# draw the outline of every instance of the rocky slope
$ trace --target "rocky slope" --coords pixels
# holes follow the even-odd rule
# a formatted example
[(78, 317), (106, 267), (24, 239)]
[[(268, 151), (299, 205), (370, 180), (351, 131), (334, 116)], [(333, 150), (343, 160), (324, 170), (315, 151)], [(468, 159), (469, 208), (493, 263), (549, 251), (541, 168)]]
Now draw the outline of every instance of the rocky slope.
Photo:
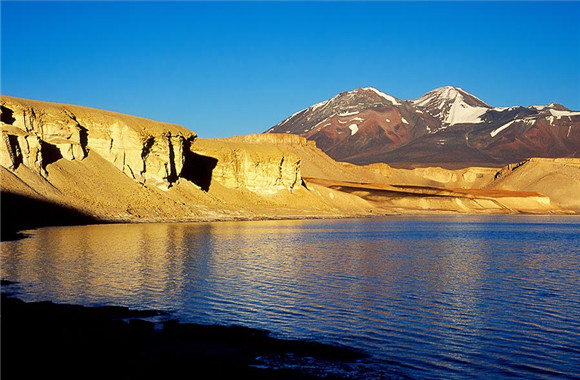
[(499, 167), (531, 157), (580, 157), (580, 112), (574, 112), (558, 104), (524, 107), (492, 107), (476, 97), (459, 88), (448, 86), (431, 91), (415, 100), (408, 101), (400, 100), (372, 88), (364, 88), (342, 93), (326, 101), (319, 103), (297, 113), (269, 129), (266, 133), (279, 133), (298, 134), (316, 142), (317, 146), (336, 160), (359, 164), (367, 164), (381, 162), (397, 167), (405, 168), (439, 166), (449, 168), (463, 168), (471, 166)]
[(555, 203), (559, 205), (563, 208), (580, 212), (580, 159), (576, 158), (559, 158), (555, 159), (537, 158), (531, 158), (524, 161), (506, 166), (494, 174), (494, 179), (484, 188), (493, 189), (527, 191), (531, 191), (541, 193), (547, 196)]
[(363, 184), (333, 180), (324, 180), (311, 178), (309, 181), (340, 191), (357, 196), (368, 201), (379, 210), (408, 214), (432, 212), (497, 213), (551, 213), (564, 211), (552, 203), (549, 197), (537, 192), (507, 191), (478, 189), (451, 189), (422, 186), (376, 184)]

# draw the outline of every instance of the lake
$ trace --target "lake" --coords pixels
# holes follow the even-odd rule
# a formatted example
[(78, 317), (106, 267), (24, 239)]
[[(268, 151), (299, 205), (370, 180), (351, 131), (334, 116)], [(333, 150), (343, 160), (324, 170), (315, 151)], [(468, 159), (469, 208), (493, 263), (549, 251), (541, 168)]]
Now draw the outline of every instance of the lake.
[(455, 216), (366, 218), (362, 219), (101, 225), (46, 228), (31, 231), (31, 238), (1, 244), (1, 278), (17, 282), (15, 293), (26, 301), (46, 300), (85, 305), (114, 305), (169, 311), (171, 316), (185, 322), (240, 325), (270, 330), (275, 337), (305, 339), (360, 348), (370, 354), (370, 359), (351, 368), (348, 375), (370, 378), (498, 378), (513, 377), (536, 378), (572, 378), (580, 375), (580, 217), (554, 216)]

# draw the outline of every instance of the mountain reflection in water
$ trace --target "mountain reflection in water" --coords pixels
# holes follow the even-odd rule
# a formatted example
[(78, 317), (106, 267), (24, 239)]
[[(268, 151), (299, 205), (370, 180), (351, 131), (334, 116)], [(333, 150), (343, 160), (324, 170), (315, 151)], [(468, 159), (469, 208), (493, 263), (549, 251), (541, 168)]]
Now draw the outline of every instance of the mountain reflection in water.
[(372, 354), (371, 370), (378, 376), (445, 377), (575, 376), (580, 369), (580, 217), (466, 216), (445, 216), (334, 220), (104, 225), (36, 229), (30, 239), (2, 243), (1, 278), (21, 283), (18, 294), (24, 300), (42, 300), (89, 305), (113, 305), (168, 310), (183, 322), (237, 324), (271, 330), (274, 335), (344, 344), (363, 349)]

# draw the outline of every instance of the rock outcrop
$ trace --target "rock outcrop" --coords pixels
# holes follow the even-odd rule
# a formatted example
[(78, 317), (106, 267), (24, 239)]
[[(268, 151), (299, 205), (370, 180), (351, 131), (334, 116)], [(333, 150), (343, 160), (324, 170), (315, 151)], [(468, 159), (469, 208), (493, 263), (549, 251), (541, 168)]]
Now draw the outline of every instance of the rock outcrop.
[(450, 189), (420, 186), (404, 186), (398, 185), (394, 186), (383, 184), (362, 184), (333, 180), (328, 180), (309, 178), (308, 181), (333, 189), (356, 195), (370, 202), (378, 209), (409, 213), (440, 212), (444, 213), (455, 212), (492, 214), (519, 213), (550, 213), (563, 211), (558, 206), (553, 204), (548, 196), (535, 192), (509, 191), (482, 189)]
[(197, 136), (194, 133), (182, 127), (104, 111), (95, 112), (85, 107), (38, 102), (3, 96), (1, 101), (2, 111), (2, 140), (0, 144), (1, 164), (12, 171), (22, 164), (44, 177), (48, 177), (47, 165), (61, 159), (70, 160), (83, 160), (92, 152), (96, 152), (128, 176), (141, 184), (153, 185), (167, 189), (178, 180), (184, 164), (186, 151)]
[(368, 164), (364, 167), (383, 176), (385, 182), (394, 185), (432, 186), (446, 188), (457, 188), (470, 189), (474, 188), (478, 189), (490, 184), (498, 168), (472, 167), (452, 170), (439, 167), (432, 167), (409, 169), (401, 169), (393, 168), (386, 164), (380, 163)]
[(244, 188), (258, 194), (272, 194), (284, 190), (292, 191), (295, 187), (302, 185), (301, 166), (301, 161), (300, 157), (281, 147), (282, 144), (301, 144), (305, 146), (312, 143), (299, 136), (283, 135), (252, 135), (222, 139), (199, 139), (195, 145), (195, 152), (202, 155), (213, 157), (217, 159), (216, 165), (212, 175), (213, 179), (228, 188), (237, 189)]

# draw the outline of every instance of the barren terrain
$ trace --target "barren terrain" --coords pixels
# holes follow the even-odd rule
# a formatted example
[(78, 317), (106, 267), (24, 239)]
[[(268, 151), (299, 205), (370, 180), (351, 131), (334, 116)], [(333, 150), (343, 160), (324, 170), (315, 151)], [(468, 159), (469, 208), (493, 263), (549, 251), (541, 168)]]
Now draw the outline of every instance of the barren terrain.
[(289, 134), (261, 134), (218, 139), (202, 139), (183, 127), (89, 108), (2, 97), (1, 186), (4, 203), (2, 213), (3, 231), (35, 226), (34, 220), (56, 219), (54, 209), (73, 211), (88, 218), (89, 222), (142, 221), (186, 221), (363, 216), (409, 213), (572, 213), (580, 211), (580, 159), (532, 159), (500, 168), (473, 167), (453, 170), (440, 168), (395, 169), (386, 164), (360, 166), (335, 161), (305, 137)]

